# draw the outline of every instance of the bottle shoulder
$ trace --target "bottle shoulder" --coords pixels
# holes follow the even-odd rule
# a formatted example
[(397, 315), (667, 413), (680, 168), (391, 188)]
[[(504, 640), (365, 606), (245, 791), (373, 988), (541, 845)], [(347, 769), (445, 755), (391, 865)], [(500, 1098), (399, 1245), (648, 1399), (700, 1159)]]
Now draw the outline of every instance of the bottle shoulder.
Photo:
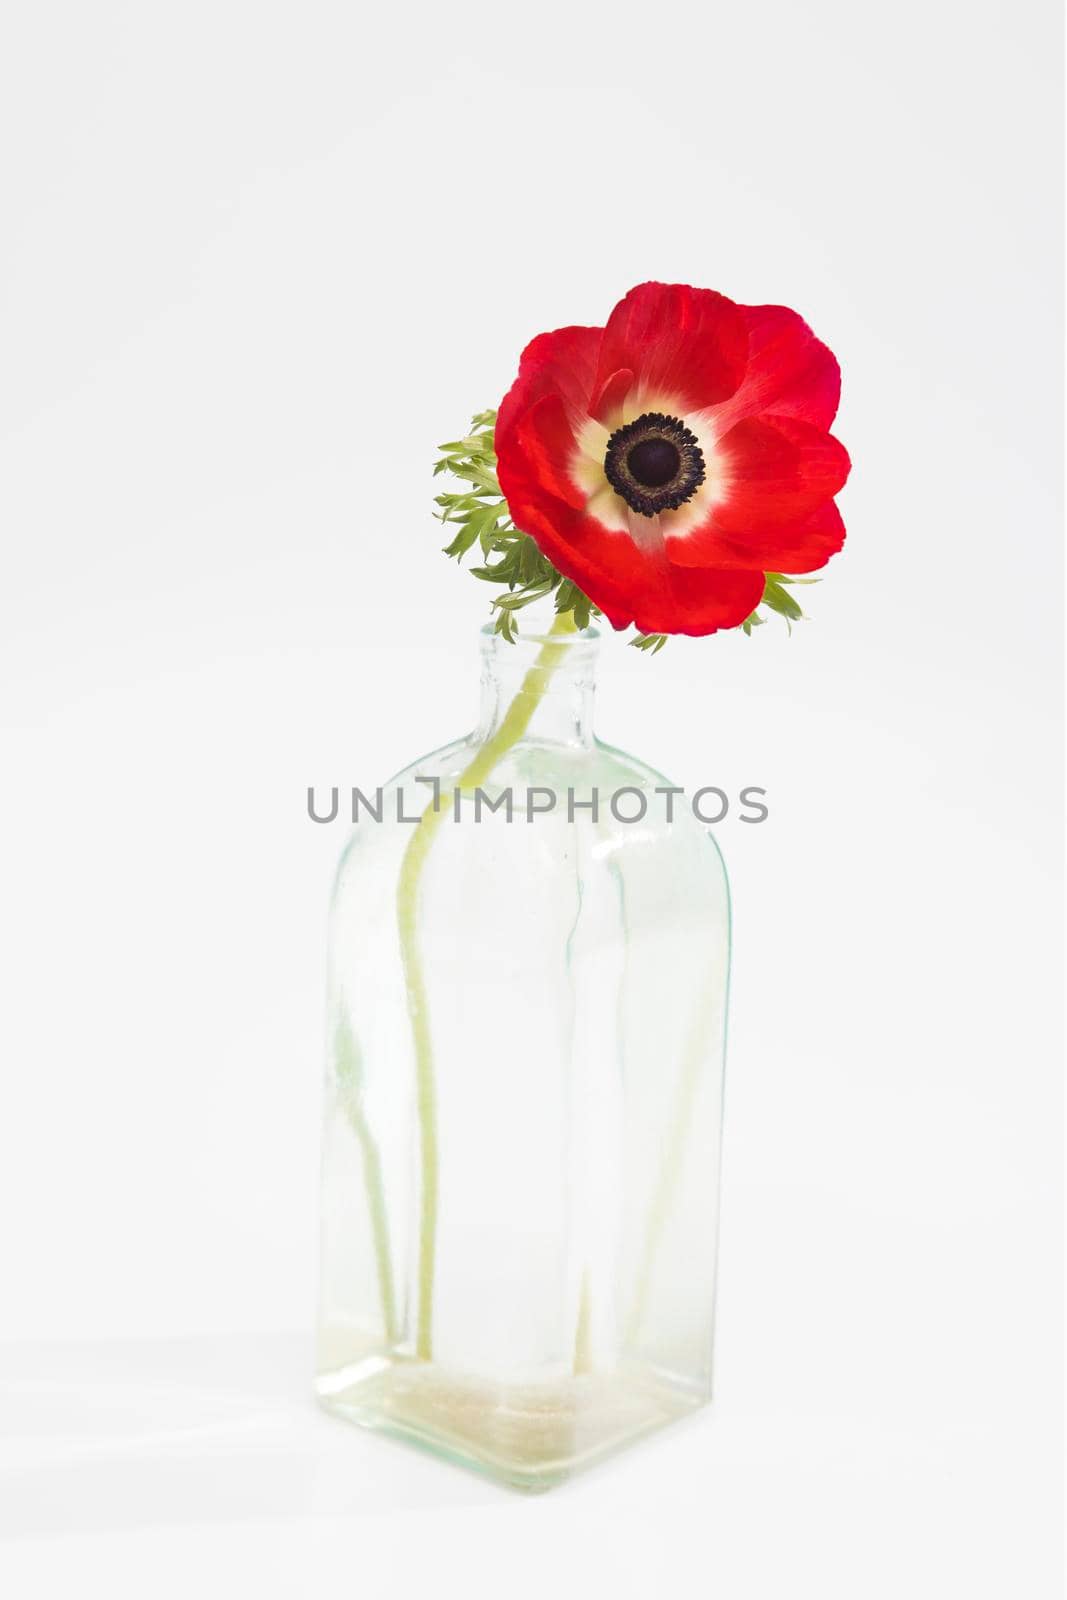
[(466, 780), (483, 746), (471, 734), (434, 749), (401, 769), (371, 797), (377, 808), (360, 808), (339, 864), (338, 883), (368, 871), (394, 872), (424, 813), (435, 803), (444, 815), (435, 830), (433, 855), (460, 854), (471, 871), (483, 859), (495, 873), (519, 854), (538, 859), (540, 873), (570, 872), (579, 854), (593, 872), (622, 861), (657, 861), (657, 869), (672, 879), (690, 874), (701, 880), (725, 882), (725, 864), (709, 826), (695, 816), (688, 797), (662, 773), (640, 758), (598, 740), (582, 746), (521, 739), (472, 784)]
[[(588, 782), (630, 784), (649, 790), (674, 788), (668, 776), (633, 754), (597, 739), (585, 745), (523, 739), (502, 754), (487, 773), (479, 774), (478, 781), (484, 788), (498, 787), (507, 782), (543, 783), (558, 774)], [(474, 732), (428, 752), (395, 773), (384, 786), (387, 790), (425, 777), (462, 783), (468, 767), (477, 760), (484, 747)]]

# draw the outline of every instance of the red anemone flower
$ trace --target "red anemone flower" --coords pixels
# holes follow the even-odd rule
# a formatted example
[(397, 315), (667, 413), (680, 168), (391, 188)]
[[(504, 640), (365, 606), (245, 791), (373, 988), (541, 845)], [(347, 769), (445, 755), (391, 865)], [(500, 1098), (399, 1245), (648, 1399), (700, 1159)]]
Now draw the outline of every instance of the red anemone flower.
[(710, 290), (648, 282), (629, 291), (602, 328), (569, 327), (537, 336), (522, 354), (518, 378), (500, 405), (495, 436), (499, 480), (515, 525), (604, 612), (616, 629), (634, 623), (642, 632), (702, 635), (741, 624), (760, 604), (766, 572), (805, 573), (821, 567), (844, 544), (844, 527), (833, 498), (848, 478), (849, 456), (827, 430), (837, 410), (840, 382), (837, 360), (793, 310), (774, 306), (746, 307)]

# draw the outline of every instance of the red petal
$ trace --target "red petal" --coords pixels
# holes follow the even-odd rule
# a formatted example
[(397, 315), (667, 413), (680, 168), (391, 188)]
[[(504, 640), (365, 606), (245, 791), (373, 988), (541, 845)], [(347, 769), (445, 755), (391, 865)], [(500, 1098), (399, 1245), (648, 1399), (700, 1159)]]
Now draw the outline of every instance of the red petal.
[(545, 396), (519, 417), (516, 427), (517, 442), (525, 454), (530, 471), (542, 487), (576, 509), (582, 509), (588, 496), (572, 482), (567, 469), (577, 447), (564, 402), (557, 393)]
[(848, 478), (849, 457), (837, 440), (810, 424), (790, 417), (766, 416), (741, 422), (719, 442), (723, 468), (725, 497), (712, 506), (704, 522), (683, 536), (672, 536), (667, 525), (667, 547), (671, 560), (684, 567), (719, 566), (767, 571), (802, 572), (821, 567), (844, 541), (844, 528), (832, 499)]
[(660, 400), (675, 399), (685, 410), (698, 410), (720, 403), (735, 393), (744, 375), (749, 343), (748, 328), (740, 308), (719, 293), (684, 286), (647, 283), (634, 288), (613, 310), (604, 333), (597, 366), (597, 389), (621, 368), (633, 371), (642, 394)]
[(611, 428), (621, 424), (621, 409), (634, 383), (634, 372), (627, 368), (623, 368), (610, 375), (595, 391), (590, 404), (590, 415)]
[(725, 568), (798, 574), (820, 569), (844, 545), (845, 527), (837, 505), (830, 500), (808, 516), (791, 524), (755, 526), (742, 532), (731, 532), (717, 527), (714, 512), (704, 524), (685, 537), (667, 538), (667, 551), (672, 562), (681, 567), (698, 569), (713, 565)]
[(570, 327), (541, 334), (529, 343), (521, 356), (518, 376), (498, 408), (497, 438), (514, 426), (517, 417), (543, 396), (554, 393), (560, 395), (572, 414), (586, 414), (595, 382), (597, 358), (603, 331), (595, 328)]
[(765, 552), (774, 560), (766, 560), (764, 570), (793, 574), (802, 574), (817, 570), (842, 548), (846, 534), (844, 523), (836, 504), (831, 501), (822, 507), (803, 523), (791, 528), (777, 530), (774, 545)]
[[(571, 327), (539, 335), (523, 351), (518, 376), (499, 406), (495, 432), (499, 483), (510, 505), (521, 493), (521, 486), (528, 481), (551, 489), (559, 487), (557, 479), (573, 449), (573, 436), (562, 460), (552, 464), (549, 440), (555, 431), (558, 441), (558, 423), (546, 412), (543, 425), (526, 419), (540, 401), (552, 399), (575, 420), (584, 415), (594, 381), (596, 359), (601, 339), (600, 329)], [(530, 459), (531, 448), (537, 467)]]
[(766, 415), (739, 423), (717, 443), (727, 495), (715, 507), (715, 523), (721, 530), (740, 531), (770, 523), (793, 523), (807, 516), (840, 490), (848, 477), (850, 462), (844, 447), (832, 436), (806, 422), (788, 417)]
[(742, 384), (716, 415), (716, 425), (723, 431), (741, 420), (767, 412), (801, 419), (827, 430), (837, 412), (840, 390), (840, 371), (835, 357), (797, 313), (782, 306), (741, 307), (749, 332), (748, 364)]
[(820, 569), (844, 545), (845, 529), (841, 515), (835, 503), (830, 500), (808, 516), (790, 524), (753, 528), (741, 533), (732, 533), (716, 527), (714, 512), (708, 522), (687, 537), (667, 540), (669, 557), (676, 565), (697, 570), (713, 563), (727, 568), (800, 574)]
[(707, 568), (679, 568), (669, 561), (665, 563), (662, 586), (641, 596), (635, 608), (635, 624), (641, 631), (651, 633), (662, 632), (701, 636), (740, 625), (757, 607), (763, 595), (764, 577), (762, 572)]

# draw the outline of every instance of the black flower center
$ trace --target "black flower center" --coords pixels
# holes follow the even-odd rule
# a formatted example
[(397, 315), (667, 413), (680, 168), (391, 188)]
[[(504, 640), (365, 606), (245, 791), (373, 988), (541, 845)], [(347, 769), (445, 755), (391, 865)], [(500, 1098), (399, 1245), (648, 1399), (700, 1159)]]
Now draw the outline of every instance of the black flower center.
[(647, 413), (613, 433), (609, 439), (604, 466), (608, 481), (634, 511), (650, 517), (664, 510), (675, 509), (690, 500), (705, 479), (705, 461), (696, 436), (680, 419), (660, 413)]
[(628, 451), (626, 459), (630, 474), (640, 485), (650, 488), (661, 488), (677, 476), (681, 461), (680, 451), (669, 439), (654, 436), (643, 438)]

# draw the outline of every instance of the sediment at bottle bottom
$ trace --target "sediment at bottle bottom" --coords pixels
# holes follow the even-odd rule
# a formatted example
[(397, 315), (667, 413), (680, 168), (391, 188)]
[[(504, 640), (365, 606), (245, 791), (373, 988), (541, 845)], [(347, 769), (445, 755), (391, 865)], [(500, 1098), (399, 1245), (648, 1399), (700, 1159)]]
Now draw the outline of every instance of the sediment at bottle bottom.
[(317, 1394), (326, 1408), (352, 1421), (397, 1435), (523, 1490), (546, 1489), (639, 1438), (694, 1411), (706, 1402), (707, 1396), (643, 1371), (580, 1374), (552, 1381), (501, 1383), (453, 1373), (423, 1361), (377, 1361), (320, 1375)]

